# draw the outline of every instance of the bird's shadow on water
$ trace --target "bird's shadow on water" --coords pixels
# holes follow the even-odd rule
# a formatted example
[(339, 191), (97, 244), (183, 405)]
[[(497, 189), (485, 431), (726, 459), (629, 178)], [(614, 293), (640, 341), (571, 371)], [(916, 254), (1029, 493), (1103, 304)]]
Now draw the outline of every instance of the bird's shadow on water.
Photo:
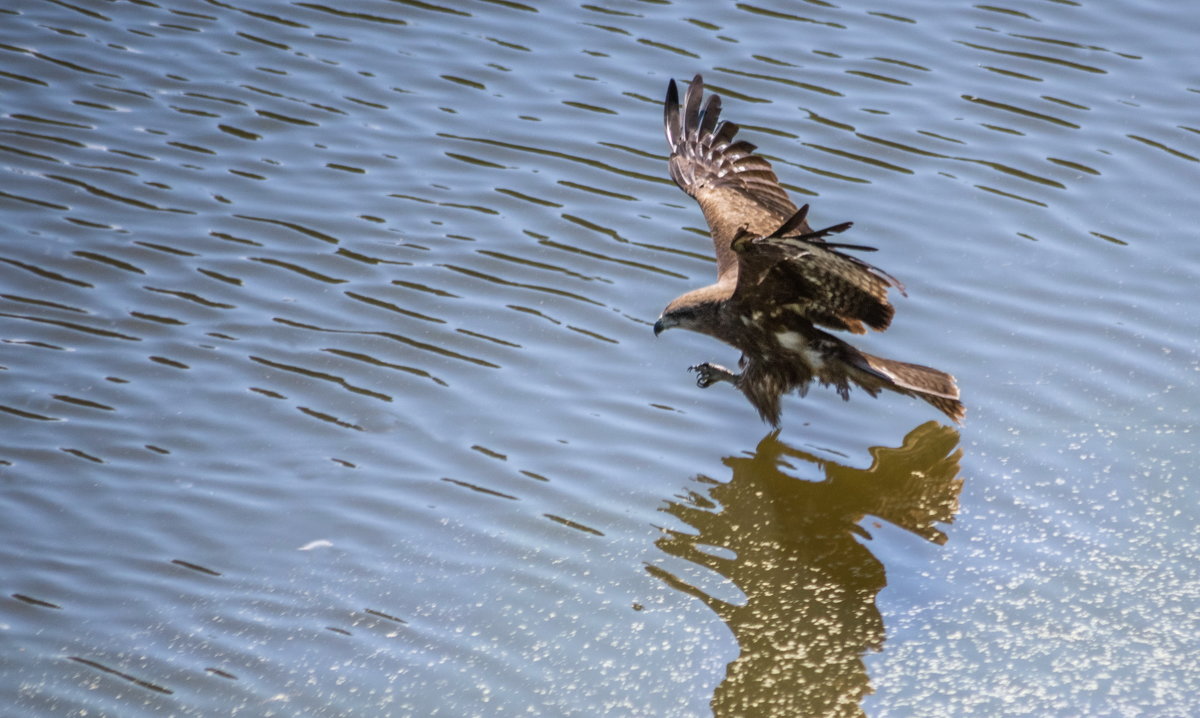
[(740, 654), (729, 666), (711, 701), (714, 716), (862, 715), (860, 701), (872, 691), (862, 655), (869, 649), (881, 650), (886, 631), (874, 599), (886, 583), (884, 567), (861, 540), (871, 537), (858, 523), (869, 514), (940, 545), (948, 538), (936, 525), (953, 521), (961, 491), (959, 433), (953, 428), (930, 421), (911, 430), (900, 447), (871, 447), (872, 465), (862, 470), (811, 454), (779, 440), (777, 432), (767, 435), (752, 453), (725, 458), (732, 475), (724, 482), (700, 475), (687, 496), (667, 503), (661, 510), (689, 525), (695, 533), (667, 529), (656, 544), (665, 552), (713, 570), (736, 585), (746, 600), (735, 603), (717, 598), (658, 566), (647, 566), (648, 571), (672, 587), (701, 600), (728, 625), (740, 646)]

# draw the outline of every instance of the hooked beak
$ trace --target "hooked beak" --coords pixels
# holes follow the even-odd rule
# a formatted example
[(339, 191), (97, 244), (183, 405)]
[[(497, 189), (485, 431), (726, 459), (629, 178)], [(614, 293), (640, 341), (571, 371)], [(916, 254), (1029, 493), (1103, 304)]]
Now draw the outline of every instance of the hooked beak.
[(677, 326), (677, 322), (661, 317), (654, 323), (654, 334), (657, 336), (667, 329)]

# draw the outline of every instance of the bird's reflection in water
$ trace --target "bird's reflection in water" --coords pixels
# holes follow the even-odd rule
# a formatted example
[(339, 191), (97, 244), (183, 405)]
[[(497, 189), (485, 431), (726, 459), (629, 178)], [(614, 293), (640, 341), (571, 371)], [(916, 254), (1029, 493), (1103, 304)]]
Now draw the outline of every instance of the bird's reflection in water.
[(696, 530), (695, 534), (669, 530), (657, 543), (665, 552), (709, 568), (733, 582), (745, 595), (744, 602), (733, 603), (715, 597), (662, 568), (651, 566), (647, 569), (673, 587), (704, 601), (730, 627), (740, 646), (740, 654), (730, 665), (711, 702), (715, 716), (863, 716), (859, 702), (872, 690), (862, 657), (867, 649), (881, 649), (885, 629), (874, 599), (887, 582), (883, 566), (856, 536), (871, 538), (858, 523), (866, 515), (877, 517), (940, 545), (947, 537), (935, 524), (952, 522), (960, 492), (958, 431), (931, 421), (912, 430), (899, 448), (872, 447), (873, 463), (866, 469), (851, 468), (788, 446), (772, 434), (763, 439), (753, 454), (725, 459), (733, 475), (724, 483), (698, 476), (700, 487), (683, 500), (669, 502), (663, 509)]

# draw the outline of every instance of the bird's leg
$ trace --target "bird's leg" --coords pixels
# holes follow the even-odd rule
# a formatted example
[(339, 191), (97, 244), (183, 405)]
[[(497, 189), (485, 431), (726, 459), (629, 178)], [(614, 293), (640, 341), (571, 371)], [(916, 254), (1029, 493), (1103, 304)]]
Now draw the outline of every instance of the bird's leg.
[(736, 386), (741, 377), (741, 374), (736, 374), (721, 365), (706, 362), (701, 364), (689, 367), (689, 371), (693, 371), (697, 373), (697, 386), (705, 388), (722, 381), (726, 381)]

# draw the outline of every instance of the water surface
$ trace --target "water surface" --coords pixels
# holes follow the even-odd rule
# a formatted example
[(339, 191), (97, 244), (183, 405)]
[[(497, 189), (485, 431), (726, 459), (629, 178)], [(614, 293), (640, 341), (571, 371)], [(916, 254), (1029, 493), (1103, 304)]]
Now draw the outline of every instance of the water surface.
[[(1117, 9), (1053, 0), (992, 4), (737, 3), (723, 9), (653, 2), (585, 3), (572, 7), (506, 2), (86, 4), (24, 0), (0, 9), (0, 369), (0, 567), (0, 686), (24, 715), (871, 715), (1195, 715), (1200, 709), (1195, 463), (1197, 205), (1192, 196), (1200, 167), (1198, 18), (1162, 1)], [(854, 220), (848, 240), (880, 247), (873, 259), (909, 287), (888, 333), (862, 338), (865, 350), (954, 372), (970, 411), (964, 428), (945, 426), (928, 406), (897, 397), (841, 399), (822, 389), (786, 401), (783, 430), (772, 434), (736, 391), (696, 389), (684, 367), (702, 360), (735, 361), (730, 349), (682, 332), (653, 337), (651, 323), (670, 298), (709, 281), (714, 269), (699, 210), (667, 178), (660, 110), (667, 80), (700, 73), (818, 224)]]

